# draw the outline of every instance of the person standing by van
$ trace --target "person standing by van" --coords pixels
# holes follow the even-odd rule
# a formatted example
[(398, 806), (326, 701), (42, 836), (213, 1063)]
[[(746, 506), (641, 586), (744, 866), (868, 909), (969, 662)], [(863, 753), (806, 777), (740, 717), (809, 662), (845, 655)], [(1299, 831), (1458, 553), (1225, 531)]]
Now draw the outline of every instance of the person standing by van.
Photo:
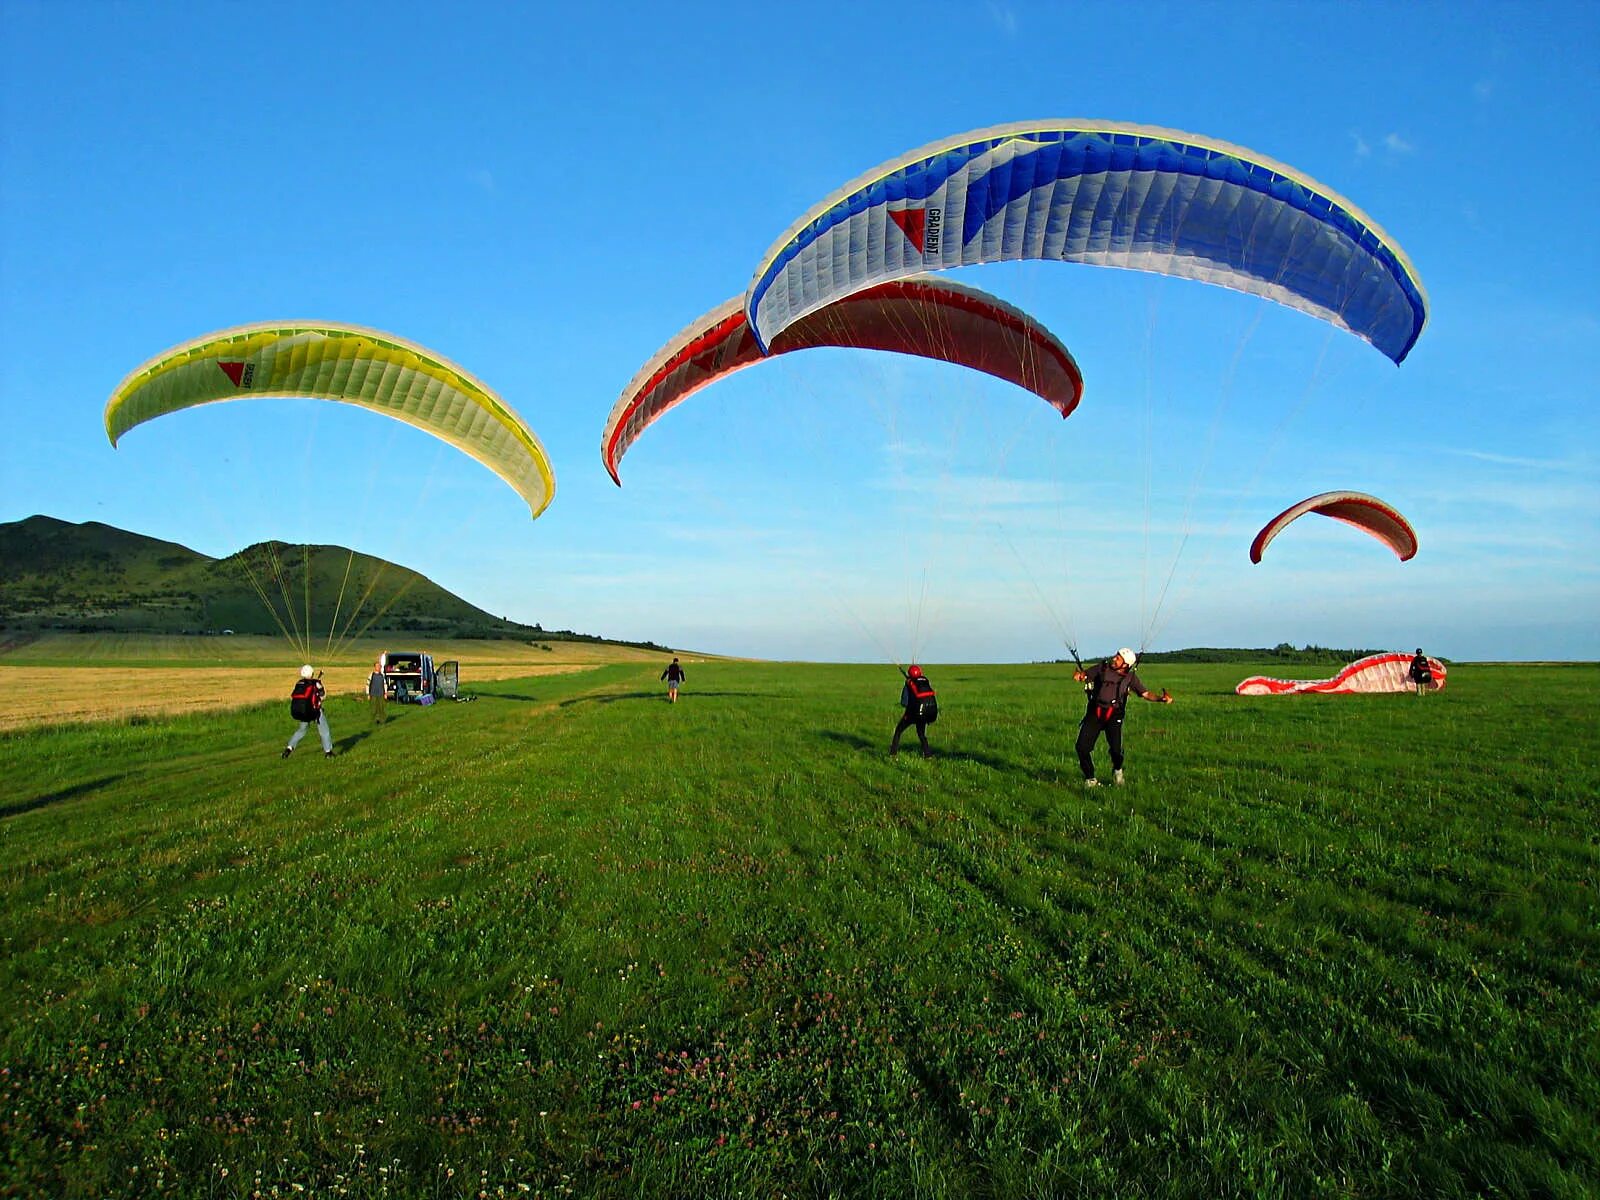
[(382, 672), (376, 669), (370, 675), (367, 689), (372, 711), (373, 723), (377, 725), (385, 723), (386, 719), (387, 691), (387, 682)]
[(331, 733), (323, 707), (325, 692), (319, 673), (309, 663), (301, 668), (300, 676), (291, 693), (291, 715), (300, 722), (281, 754), (284, 759), (289, 757), (311, 726), (315, 724), (326, 758), (333, 757)]

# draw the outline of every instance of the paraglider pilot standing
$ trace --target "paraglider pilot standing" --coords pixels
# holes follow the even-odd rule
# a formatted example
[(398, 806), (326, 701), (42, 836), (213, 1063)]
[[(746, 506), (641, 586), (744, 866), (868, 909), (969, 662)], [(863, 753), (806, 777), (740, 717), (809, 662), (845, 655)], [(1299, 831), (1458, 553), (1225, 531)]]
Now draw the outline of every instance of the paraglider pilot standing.
[(1408, 679), (1414, 686), (1419, 696), (1425, 693), (1434, 683), (1431, 664), (1419, 646), (1408, 670)]
[(1171, 703), (1173, 698), (1165, 689), (1158, 695), (1147, 690), (1133, 669), (1138, 657), (1132, 649), (1124, 647), (1108, 662), (1102, 662), (1087, 670), (1075, 670), (1073, 678), (1088, 685), (1085, 690), (1088, 701), (1088, 708), (1079, 729), (1076, 749), (1086, 788), (1099, 786), (1091, 755), (1098, 738), (1104, 732), (1110, 753), (1115, 785), (1124, 784), (1123, 766), (1122, 727), (1128, 696), (1133, 693), (1150, 702)]
[(890, 749), (891, 756), (898, 754), (901, 737), (908, 727), (915, 726), (923, 758), (931, 757), (932, 753), (926, 734), (926, 726), (937, 719), (937, 704), (934, 689), (919, 665), (913, 665), (907, 670), (900, 701), (904, 711), (894, 731)]
[(288, 758), (312, 725), (316, 725), (325, 757), (333, 757), (331, 732), (323, 707), (325, 689), (319, 674), (308, 664), (302, 667), (291, 694), (291, 715), (300, 722), (281, 754), (283, 758)]

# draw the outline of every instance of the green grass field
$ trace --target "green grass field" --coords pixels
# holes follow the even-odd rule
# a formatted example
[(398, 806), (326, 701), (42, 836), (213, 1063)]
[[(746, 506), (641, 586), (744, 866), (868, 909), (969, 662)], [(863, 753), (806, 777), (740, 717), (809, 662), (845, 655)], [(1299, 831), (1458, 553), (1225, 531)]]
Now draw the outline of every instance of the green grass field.
[(892, 669), (723, 663), (694, 666), (679, 705), (665, 704), (654, 663), (479, 685), (476, 703), (398, 710), (378, 729), (353, 699), (329, 704), (338, 757), (325, 761), (312, 736), (288, 762), (277, 754), (292, 726), (283, 703), (210, 716), (39, 729), (0, 736), (7, 787), (0, 797), (0, 1195), (63, 1197), (150, 1196), (1594, 1196), (1600, 1189), (1600, 730), (1591, 704), (1600, 668), (1454, 667), (1440, 696), (1235, 698), (1245, 667), (1151, 666), (1145, 681), (1179, 696), (1172, 707), (1135, 704), (1127, 725), (1129, 787), (1083, 790), (1070, 747), (1083, 700), (1060, 667), (930, 667), (942, 699), (933, 760), (885, 756), (900, 682)]

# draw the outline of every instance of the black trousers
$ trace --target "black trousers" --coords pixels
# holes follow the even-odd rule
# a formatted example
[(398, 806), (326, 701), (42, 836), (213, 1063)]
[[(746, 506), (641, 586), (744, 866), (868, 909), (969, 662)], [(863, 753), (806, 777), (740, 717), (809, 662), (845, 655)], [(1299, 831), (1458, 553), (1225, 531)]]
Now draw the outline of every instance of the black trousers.
[(897, 752), (901, 737), (906, 730), (914, 725), (924, 754), (928, 753), (930, 749), (929, 743), (926, 737), (926, 722), (917, 718), (911, 709), (907, 709), (896, 726), (891, 745), (891, 752)]
[(1103, 731), (1110, 753), (1113, 770), (1120, 770), (1123, 766), (1124, 758), (1122, 744), (1122, 714), (1120, 710), (1110, 720), (1099, 720), (1092, 710), (1085, 716), (1080, 726), (1076, 744), (1076, 750), (1082, 772), (1085, 779), (1093, 778), (1095, 773), (1091, 755), (1099, 736)]

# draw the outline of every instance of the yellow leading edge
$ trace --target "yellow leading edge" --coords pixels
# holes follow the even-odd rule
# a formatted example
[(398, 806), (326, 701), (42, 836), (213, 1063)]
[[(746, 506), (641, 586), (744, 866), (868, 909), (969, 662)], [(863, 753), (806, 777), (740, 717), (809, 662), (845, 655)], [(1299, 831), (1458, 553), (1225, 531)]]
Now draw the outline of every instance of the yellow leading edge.
[(543, 447), (525, 421), (493, 391), (466, 371), (421, 346), (380, 331), (338, 323), (265, 322), (236, 327), (191, 340), (158, 355), (129, 374), (112, 393), (105, 410), (105, 429), (114, 447), (126, 431), (149, 420), (201, 404), (254, 397), (301, 397), (335, 400), (380, 412), (420, 429), (460, 449), (502, 478), (528, 503), (535, 519), (549, 506), (555, 491), (554, 473)]

